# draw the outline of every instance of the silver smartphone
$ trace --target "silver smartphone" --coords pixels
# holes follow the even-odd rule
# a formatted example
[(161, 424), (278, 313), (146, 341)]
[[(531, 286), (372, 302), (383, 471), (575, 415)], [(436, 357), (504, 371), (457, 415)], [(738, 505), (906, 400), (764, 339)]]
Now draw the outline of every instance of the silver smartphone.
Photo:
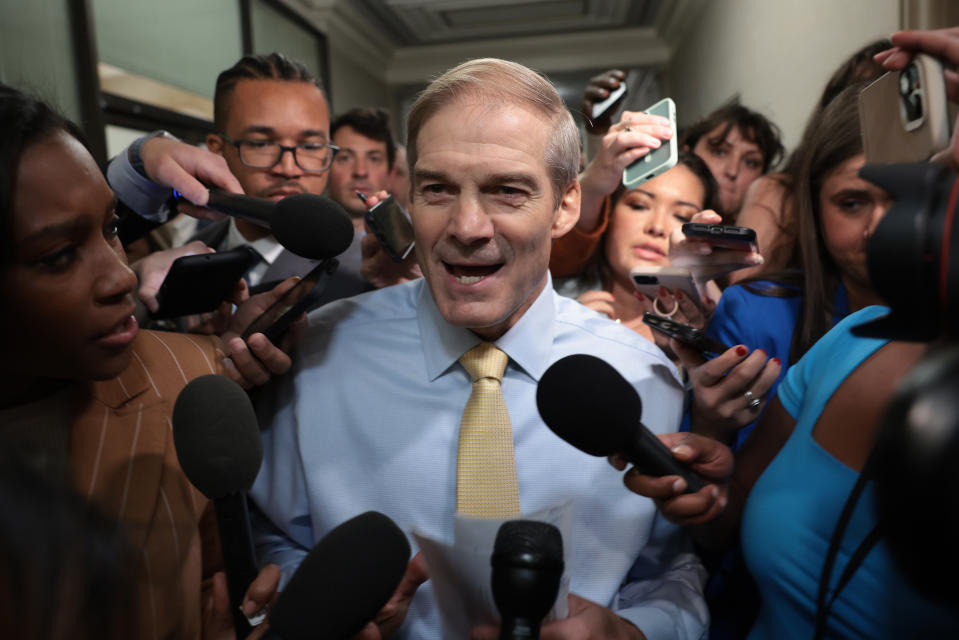
[(674, 167), (678, 160), (678, 148), (675, 105), (672, 99), (667, 97), (661, 100), (645, 110), (645, 113), (662, 116), (669, 119), (672, 133), (672, 137), (668, 140), (663, 141), (660, 147), (651, 151), (625, 168), (622, 180), (623, 185), (628, 188), (634, 188), (647, 181)]

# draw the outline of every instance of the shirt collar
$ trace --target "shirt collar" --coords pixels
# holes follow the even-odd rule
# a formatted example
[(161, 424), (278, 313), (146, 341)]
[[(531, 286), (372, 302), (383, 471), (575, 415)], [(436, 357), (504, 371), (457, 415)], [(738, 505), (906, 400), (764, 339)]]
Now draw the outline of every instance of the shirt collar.
[(235, 219), (230, 218), (226, 245), (228, 249), (233, 249), (237, 247), (246, 245), (253, 248), (267, 264), (272, 264), (283, 250), (283, 246), (270, 234), (251, 242), (245, 239), (236, 226)]
[[(550, 363), (555, 327), (555, 304), (551, 276), (547, 273), (546, 284), (531, 306), (508, 332), (495, 341), (496, 345), (508, 355), (512, 364), (516, 365), (537, 382)], [(483, 340), (468, 329), (449, 324), (441, 315), (431, 294), (428, 284), (422, 279), (417, 301), (417, 315), (428, 377), (433, 381), (454, 365), (465, 352)]]

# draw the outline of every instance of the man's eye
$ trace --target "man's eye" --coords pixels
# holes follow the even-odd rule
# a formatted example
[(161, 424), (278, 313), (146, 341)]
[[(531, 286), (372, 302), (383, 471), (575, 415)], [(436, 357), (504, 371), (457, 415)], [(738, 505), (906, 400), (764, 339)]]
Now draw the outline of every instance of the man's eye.
[(268, 141), (258, 140), (247, 140), (242, 143), (252, 149), (262, 149), (269, 146), (276, 144)]
[(440, 194), (446, 192), (446, 185), (438, 183), (428, 184), (423, 186), (422, 189), (423, 192), (429, 194)]

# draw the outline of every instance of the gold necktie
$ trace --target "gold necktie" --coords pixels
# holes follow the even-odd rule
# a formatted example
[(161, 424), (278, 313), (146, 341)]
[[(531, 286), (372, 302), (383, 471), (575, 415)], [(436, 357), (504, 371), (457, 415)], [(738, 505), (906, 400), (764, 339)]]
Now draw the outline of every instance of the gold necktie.
[(473, 380), (472, 391), (463, 413), (459, 435), (457, 469), (457, 511), (465, 515), (481, 518), (504, 518), (520, 515), (520, 510), (511, 425), (501, 386), (502, 379), (509, 357), (492, 343), (484, 342), (465, 353), (459, 360)]

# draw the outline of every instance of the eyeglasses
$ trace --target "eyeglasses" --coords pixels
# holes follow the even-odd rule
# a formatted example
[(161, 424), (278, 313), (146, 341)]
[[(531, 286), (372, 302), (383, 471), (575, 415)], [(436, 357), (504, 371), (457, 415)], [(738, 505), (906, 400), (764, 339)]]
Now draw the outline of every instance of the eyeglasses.
[(288, 151), (292, 153), (294, 161), (301, 170), (311, 173), (320, 173), (328, 170), (336, 153), (340, 149), (333, 144), (313, 143), (305, 143), (292, 146), (287, 146), (274, 142), (263, 140), (234, 140), (223, 134), (217, 134), (223, 139), (237, 148), (241, 162), (245, 165), (252, 168), (271, 168), (281, 161), (283, 153)]

